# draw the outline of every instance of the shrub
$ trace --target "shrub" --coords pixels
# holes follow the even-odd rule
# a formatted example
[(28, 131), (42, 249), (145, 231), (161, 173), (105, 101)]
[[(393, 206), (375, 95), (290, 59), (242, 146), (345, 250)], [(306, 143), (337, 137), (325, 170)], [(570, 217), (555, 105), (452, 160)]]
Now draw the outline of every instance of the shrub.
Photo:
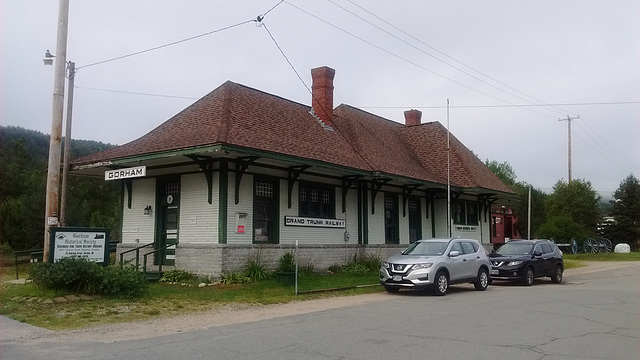
[(278, 272), (295, 272), (295, 259), (292, 253), (290, 252), (285, 252), (278, 260), (278, 266), (276, 270)]
[(245, 275), (240, 273), (222, 273), (220, 282), (223, 284), (239, 284), (250, 283), (251, 279)]
[(196, 282), (197, 276), (194, 274), (185, 270), (177, 269), (171, 269), (171, 270), (164, 272), (162, 276), (159, 280), (161, 282), (180, 282), (191, 283)]
[(247, 277), (251, 279), (252, 281), (256, 281), (268, 279), (272, 276), (263, 263), (262, 262), (259, 256), (255, 256), (254, 258), (250, 258), (248, 261), (245, 272)]
[(315, 267), (313, 263), (314, 262), (309, 261), (306, 265), (303, 265), (299, 267), (299, 274), (303, 276), (308, 276), (313, 275), (315, 271)]
[(146, 283), (143, 275), (131, 267), (126, 267), (122, 269), (118, 267), (103, 267), (94, 262), (79, 258), (64, 258), (55, 263), (35, 263), (30, 270), (30, 277), (34, 284), (48, 289), (69, 291), (91, 295), (100, 295), (130, 297), (141, 295), (146, 289)]

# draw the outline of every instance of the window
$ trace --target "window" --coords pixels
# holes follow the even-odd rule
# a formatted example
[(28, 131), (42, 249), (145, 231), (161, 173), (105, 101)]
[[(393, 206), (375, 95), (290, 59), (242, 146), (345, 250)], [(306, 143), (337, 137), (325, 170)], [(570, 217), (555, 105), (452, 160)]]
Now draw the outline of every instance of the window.
[(474, 250), (474, 246), (469, 242), (462, 242), (461, 244), (464, 251), (464, 254), (472, 254), (476, 252), (476, 250)]
[(335, 191), (333, 186), (325, 184), (306, 182), (299, 182), (299, 215), (301, 216), (323, 218), (335, 218)]
[(456, 200), (453, 205), (452, 216), (455, 224), (460, 225), (478, 225), (478, 207), (477, 202), (473, 201), (465, 200)]

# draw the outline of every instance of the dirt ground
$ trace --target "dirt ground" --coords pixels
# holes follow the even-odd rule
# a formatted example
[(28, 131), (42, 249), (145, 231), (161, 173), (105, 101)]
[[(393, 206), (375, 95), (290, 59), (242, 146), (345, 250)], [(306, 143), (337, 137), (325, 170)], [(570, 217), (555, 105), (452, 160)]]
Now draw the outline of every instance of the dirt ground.
[[(296, 315), (343, 307), (354, 306), (377, 301), (382, 301), (390, 295), (385, 293), (379, 293), (355, 296), (340, 296), (322, 299), (302, 301), (275, 305), (231, 305), (205, 312), (170, 318), (157, 319), (145, 321), (107, 325), (86, 329), (69, 331), (49, 332), (40, 335), (48, 338), (55, 337), (68, 337), (79, 340), (98, 339), (102, 342), (114, 342), (126, 340), (147, 338), (215, 327), (256, 321), (279, 317)], [(565, 280), (569, 281), (572, 276), (622, 267), (631, 265), (627, 262), (588, 262), (586, 267), (565, 270)]]

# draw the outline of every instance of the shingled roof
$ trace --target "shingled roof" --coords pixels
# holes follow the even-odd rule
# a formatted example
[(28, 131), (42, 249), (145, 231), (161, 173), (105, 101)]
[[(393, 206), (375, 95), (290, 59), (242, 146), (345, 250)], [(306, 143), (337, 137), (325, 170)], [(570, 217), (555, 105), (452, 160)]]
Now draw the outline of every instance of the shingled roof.
[[(389, 120), (344, 104), (330, 110), (329, 123), (311, 113), (311, 107), (232, 82), (228, 81), (145, 135), (129, 143), (98, 153), (76, 159), (71, 163), (76, 169), (93, 164), (107, 164), (113, 161), (206, 146), (225, 145), (268, 153), (280, 154), (360, 171), (372, 172), (430, 183), (447, 184), (447, 157), (446, 150), (447, 130), (438, 122), (409, 126)], [(507, 193), (513, 192), (479, 160), (474, 154), (451, 135), (451, 185), (463, 188), (483, 189)]]

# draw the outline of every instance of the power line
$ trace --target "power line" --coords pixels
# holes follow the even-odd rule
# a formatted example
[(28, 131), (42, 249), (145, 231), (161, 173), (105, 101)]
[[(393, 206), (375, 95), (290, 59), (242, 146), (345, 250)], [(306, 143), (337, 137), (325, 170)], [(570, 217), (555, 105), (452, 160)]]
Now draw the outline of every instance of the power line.
[[(465, 108), (502, 108), (525, 107), (535, 107), (558, 106), (585, 106), (608, 105), (623, 105), (640, 104), (640, 101), (620, 101), (618, 102), (594, 102), (572, 103), (559, 103), (537, 104), (519, 104), (497, 105), (454, 105), (449, 108), (456, 108), (460, 109)], [(430, 109), (442, 109), (447, 107), (445, 106), (414, 106), (416, 105), (408, 107), (398, 106), (359, 106), (362, 108), (377, 109), (375, 108), (384, 109), (407, 108)]]
[[(330, 22), (319, 17), (295, 5), (288, 1), (284, 1), (290, 6), (328, 25), (365, 43), (377, 49), (397, 58), (432, 74), (454, 83), (470, 90), (507, 104), (513, 104), (510, 102), (499, 98), (477, 89), (458, 81), (438, 73), (393, 52), (371, 42)], [(555, 116), (547, 115), (531, 109), (525, 108), (527, 110), (547, 117), (556, 118)]]
[[(490, 76), (485, 74), (470, 66), (452, 57), (405, 31), (394, 25), (368, 10), (350, 0), (347, 0), (352, 4), (362, 10), (396, 30), (416, 41), (450, 59), (484, 77), (511, 90), (523, 95), (540, 103), (539, 106), (549, 107), (549, 105), (534, 97), (526, 94)], [(478, 77), (435, 56), (387, 31), (347, 9), (337, 4), (331, 0), (326, 0), (334, 5), (372, 26), (406, 44), (428, 56), (466, 75), (507, 94), (529, 102), (531, 101), (519, 95), (513, 93), (488, 82)], [(561, 110), (554, 111), (564, 114), (568, 112)]]
[(247, 23), (251, 23), (257, 20), (248, 20), (232, 25), (228, 26), (215, 30), (211, 31), (198, 35), (187, 38), (162, 45), (151, 48), (144, 50), (113, 58), (81, 66), (75, 69), (78, 70), (84, 68), (118, 60), (138, 55), (167, 47), (199, 38), (233, 28)]
[(168, 98), (185, 99), (192, 100), (198, 100), (198, 98), (182, 96), (169, 95), (163, 94), (156, 94), (139, 92), (125, 91), (121, 90), (105, 89), (98, 88), (86, 87), (75, 86), (75, 88), (80, 89), (96, 91), (116, 93), (145, 96), (157, 97)]

